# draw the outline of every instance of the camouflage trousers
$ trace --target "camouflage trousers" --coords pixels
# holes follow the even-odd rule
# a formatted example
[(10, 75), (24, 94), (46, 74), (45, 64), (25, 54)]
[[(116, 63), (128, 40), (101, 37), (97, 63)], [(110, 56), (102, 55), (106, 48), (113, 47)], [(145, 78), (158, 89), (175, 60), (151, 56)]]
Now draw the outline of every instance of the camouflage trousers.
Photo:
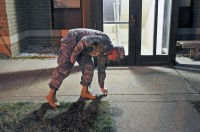
[[(59, 56), (57, 61), (58, 65), (55, 69), (51, 77), (51, 80), (49, 84), (49, 87), (55, 90), (58, 90), (64, 79), (69, 76), (69, 75), (74, 64), (71, 63), (70, 60), (71, 55), (72, 51), (73, 48), (69, 45), (65, 43), (62, 43), (61, 46), (61, 53)], [(78, 62), (82, 69), (82, 75), (80, 84), (84, 86), (90, 86), (92, 81), (94, 70), (94, 64), (92, 60), (91, 56), (83, 54), (80, 54), (77, 58), (77, 62)]]

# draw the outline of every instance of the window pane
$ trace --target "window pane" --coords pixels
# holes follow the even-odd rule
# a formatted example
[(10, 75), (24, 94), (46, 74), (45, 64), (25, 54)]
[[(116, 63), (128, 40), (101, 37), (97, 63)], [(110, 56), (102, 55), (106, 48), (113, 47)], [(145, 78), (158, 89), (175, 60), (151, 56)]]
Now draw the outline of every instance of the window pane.
[(111, 40), (113, 45), (116, 46), (124, 46), (125, 50), (125, 55), (128, 55), (128, 28), (129, 30), (128, 24), (104, 24), (104, 32), (109, 36)]
[(159, 55), (168, 55), (169, 45), (169, 37), (170, 29), (171, 13), (171, 6), (172, 0), (159, 0), (158, 5), (158, 16), (157, 25), (158, 23), (157, 28), (157, 37), (156, 50), (156, 54)]
[(103, 21), (106, 22), (106, 21), (113, 22), (128, 22), (129, 20), (129, 0), (103, 0)]
[(155, 0), (143, 0), (142, 3), (142, 26), (141, 43), (141, 55), (153, 55), (153, 46), (154, 30), (154, 26), (155, 10)]
[(114, 46), (124, 46), (125, 48), (125, 54), (128, 55), (128, 50), (129, 32), (129, 0), (103, 0), (103, 15), (104, 31), (110, 38), (113, 43)]

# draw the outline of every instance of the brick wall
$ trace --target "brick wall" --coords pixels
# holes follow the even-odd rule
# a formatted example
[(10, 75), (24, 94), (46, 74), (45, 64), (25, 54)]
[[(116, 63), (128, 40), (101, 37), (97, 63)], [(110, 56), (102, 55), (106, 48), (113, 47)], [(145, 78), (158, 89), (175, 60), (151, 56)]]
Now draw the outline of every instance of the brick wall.
[[(60, 43), (61, 36), (55, 36), (50, 34), (46, 35), (44, 31), (49, 32), (53, 32), (52, 28), (51, 7), (51, 0), (2, 0), (0, 1), (5, 3), (3, 5), (1, 2), (0, 6), (4, 6), (5, 11), (4, 12), (4, 13), (6, 17), (1, 19), (0, 20), (7, 22), (7, 26), (5, 23), (5, 27), (1, 26), (0, 29), (10, 38), (9, 45), (10, 56), (14, 57), (27, 47), (29, 45), (38, 45), (58, 47)], [(32, 31), (34, 31), (34, 35), (33, 36)], [(1, 14), (3, 13), (1, 10)], [(42, 33), (40, 32), (43, 31)], [(2, 47), (1, 45), (0, 48)]]
[(47, 30), (51, 29), (52, 25), (51, 18), (51, 0), (6, 0), (7, 11), (9, 24), (10, 31), (10, 35), (14, 35), (14, 34), (28, 30)]
[(12, 57), (16, 56), (17, 55), (21, 52), (23, 52), (21, 51), (25, 49), (25, 48), (29, 43), (29, 39), (27, 38), (23, 38), (25, 39), (19, 40), (19, 41), (12, 44), (11, 49), (12, 53)]
[(60, 41), (62, 37), (60, 36), (48, 36), (50, 37), (45, 36), (42, 36), (38, 37), (29, 37), (29, 44), (32, 45), (39, 45), (37, 44), (42, 45), (45, 47), (50, 46), (55, 47), (59, 47), (60, 45)]
[[(30, 0), (29, 2), (28, 0), (27, 11), (27, 15), (28, 29), (29, 31), (34, 30), (34, 32), (40, 32), (40, 30), (44, 30), (46, 31), (53, 32), (52, 27), (52, 21), (51, 4), (51, 0)], [(45, 47), (47, 46), (58, 47), (60, 46), (60, 42), (61, 36), (53, 36), (55, 35), (46, 36), (46, 34), (45, 33), (37, 36), (30, 36), (29, 39), (29, 45), (41, 45)]]
[(8, 21), (6, 11), (6, 5), (5, 0), (0, 0), (0, 59), (3, 58), (11, 57), (11, 50), (10, 39), (9, 32)]
[[(29, 30), (38, 30), (39, 33), (39, 30), (49, 30), (51, 33), (52, 27), (51, 4), (51, 0), (30, 0), (32, 1), (28, 1), (27, 15), (28, 29)], [(56, 36), (51, 36), (47, 37), (46, 34), (45, 34), (38, 36), (33, 36), (29, 37), (29, 45), (36, 45), (51, 46), (59, 46), (61, 37), (62, 36), (58, 37), (60, 36), (54, 37)]]
[(28, 41), (27, 38), (23, 38), (19, 40), (13, 42), (13, 40), (12, 36), (18, 34), (23, 33), (21, 32), (27, 31), (28, 26), (27, 19), (27, 15), (26, 11), (27, 5), (27, 1), (25, 0), (5, 0), (6, 4), (6, 9), (8, 22), (10, 38), (12, 43), (11, 44), (11, 48), (12, 56), (14, 56), (18, 54), (22, 51), (22, 49), (28, 45)]
[[(193, 0), (192, 3), (192, 4), (193, 18), (192, 28), (179, 28), (177, 34), (177, 40), (196, 40), (198, 39), (199, 41), (200, 37), (200, 0)], [(181, 1), (183, 0), (178, 0)]]
[(13, 35), (27, 30), (27, 24), (26, 13), (27, 1), (21, 0), (6, 0), (6, 7), (8, 19), (10, 35), (12, 36)]
[(193, 19), (193, 28), (200, 28), (200, 0), (193, 0), (193, 6), (192, 4), (193, 7), (193, 11), (194, 13), (193, 16), (194, 14)]
[(200, 35), (196, 34), (190, 34), (182, 35), (178, 34), (177, 36), (177, 40), (200, 40)]
[(28, 0), (27, 3), (27, 15), (28, 29), (31, 30), (48, 30), (52, 29), (52, 25), (51, 12), (51, 0)]

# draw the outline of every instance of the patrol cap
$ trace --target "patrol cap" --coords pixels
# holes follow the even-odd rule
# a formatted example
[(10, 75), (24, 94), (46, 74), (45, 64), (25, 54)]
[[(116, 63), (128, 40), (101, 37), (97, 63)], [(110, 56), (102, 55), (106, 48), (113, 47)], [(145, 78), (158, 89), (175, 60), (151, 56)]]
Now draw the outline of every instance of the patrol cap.
[(124, 47), (120, 46), (114, 46), (112, 49), (107, 52), (108, 58), (110, 60), (112, 60), (117, 61), (115, 60), (119, 61), (125, 57), (125, 54)]

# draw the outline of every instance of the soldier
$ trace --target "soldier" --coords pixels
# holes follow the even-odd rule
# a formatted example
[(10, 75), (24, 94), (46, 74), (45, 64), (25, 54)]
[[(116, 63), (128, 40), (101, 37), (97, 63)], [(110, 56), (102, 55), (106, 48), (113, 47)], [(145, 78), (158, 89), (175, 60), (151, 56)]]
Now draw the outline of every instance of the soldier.
[(59, 88), (64, 79), (69, 76), (71, 70), (75, 62), (77, 61), (78, 63), (82, 68), (82, 75), (80, 84), (82, 85), (82, 90), (80, 96), (89, 99), (96, 99), (96, 96), (91, 94), (88, 90), (88, 88), (91, 84), (93, 76), (94, 68), (94, 64), (92, 60), (92, 57), (97, 57), (98, 76), (98, 80), (99, 86), (103, 94), (107, 95), (107, 90), (104, 86), (104, 82), (106, 75), (105, 69), (107, 68), (107, 62), (111, 60), (114, 61), (118, 61), (124, 57), (124, 48), (122, 47), (113, 47), (109, 38), (106, 34), (100, 31), (96, 30), (81, 28), (77, 28), (79, 29), (74, 29), (70, 30), (68, 34), (65, 38), (61, 39), (61, 53), (59, 56), (57, 61), (58, 65), (55, 69), (52, 75), (50, 83), (49, 82), (50, 91), (46, 98), (50, 105), (55, 108), (60, 106), (60, 104), (56, 98), (56, 92)]

